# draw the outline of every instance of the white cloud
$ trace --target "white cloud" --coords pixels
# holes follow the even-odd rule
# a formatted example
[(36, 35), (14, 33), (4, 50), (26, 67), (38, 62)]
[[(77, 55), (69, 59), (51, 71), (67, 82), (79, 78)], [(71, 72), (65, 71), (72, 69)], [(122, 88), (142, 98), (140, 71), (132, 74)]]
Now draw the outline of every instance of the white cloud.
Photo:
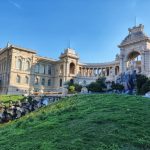
[(21, 9), (21, 6), (17, 3), (11, 0), (8, 1), (14, 6), (19, 9)]

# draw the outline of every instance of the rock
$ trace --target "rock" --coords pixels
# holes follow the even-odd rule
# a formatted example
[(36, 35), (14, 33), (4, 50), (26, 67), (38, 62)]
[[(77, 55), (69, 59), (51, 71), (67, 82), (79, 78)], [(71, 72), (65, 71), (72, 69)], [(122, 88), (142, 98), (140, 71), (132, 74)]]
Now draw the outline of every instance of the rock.
[(82, 87), (81, 92), (83, 94), (87, 94), (88, 93), (88, 89), (86, 87)]
[(62, 92), (63, 96), (67, 96), (68, 92), (68, 89), (67, 88), (63, 88)]
[(146, 93), (145, 93), (144, 97), (146, 97), (150, 98), (150, 91)]

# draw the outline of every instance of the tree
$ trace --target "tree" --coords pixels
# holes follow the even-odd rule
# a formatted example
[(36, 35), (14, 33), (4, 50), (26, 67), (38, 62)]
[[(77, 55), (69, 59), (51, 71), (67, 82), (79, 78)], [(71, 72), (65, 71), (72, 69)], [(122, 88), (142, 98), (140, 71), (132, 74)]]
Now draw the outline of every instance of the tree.
[(99, 85), (102, 89), (106, 88), (106, 83), (105, 85), (106, 78), (105, 77), (101, 77), (97, 79), (96, 82), (96, 83), (100, 84)]
[(105, 80), (107, 79), (103, 77), (100, 78), (99, 78), (95, 81), (97, 82), (94, 82), (90, 83), (87, 87), (89, 91), (96, 92), (103, 92), (106, 87)]
[[(148, 80), (148, 79), (145, 75), (139, 74), (137, 75), (136, 76), (136, 82), (137, 94), (143, 94), (144, 91), (142, 91), (142, 87)], [(144, 88), (145, 88), (145, 87), (144, 86)], [(145, 94), (145, 93), (144, 92), (144, 94)]]
[(72, 85), (70, 86), (69, 87), (69, 91), (72, 93), (76, 92), (75, 91), (75, 87)]
[(88, 90), (92, 92), (102, 92), (103, 91), (99, 84), (95, 82), (93, 82), (87, 86)]
[(140, 91), (140, 94), (144, 94), (150, 91), (150, 80), (147, 80), (146, 83), (143, 84)]

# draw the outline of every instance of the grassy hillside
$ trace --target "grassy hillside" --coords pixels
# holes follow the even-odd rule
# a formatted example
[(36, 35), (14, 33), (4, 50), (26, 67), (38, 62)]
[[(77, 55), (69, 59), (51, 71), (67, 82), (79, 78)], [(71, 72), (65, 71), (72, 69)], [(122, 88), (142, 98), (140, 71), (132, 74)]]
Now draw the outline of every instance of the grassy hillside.
[(138, 96), (112, 95), (80, 95), (69, 98), (67, 98), (50, 106), (43, 108), (36, 112), (30, 114), (16, 121), (11, 122), (0, 126), (0, 150), (119, 150), (117, 149), (126, 150), (146, 150), (150, 149), (150, 99), (143, 98)]

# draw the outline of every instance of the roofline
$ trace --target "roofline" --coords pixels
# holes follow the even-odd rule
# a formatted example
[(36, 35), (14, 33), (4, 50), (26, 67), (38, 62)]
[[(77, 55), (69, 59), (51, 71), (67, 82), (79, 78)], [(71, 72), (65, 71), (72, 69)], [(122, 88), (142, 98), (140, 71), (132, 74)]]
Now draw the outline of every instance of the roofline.
[(79, 65), (86, 66), (92, 66), (90, 67), (99, 66), (103, 66), (112, 65), (119, 64), (119, 61), (111, 61), (113, 62), (109, 62), (99, 63), (79, 63)]
[(140, 39), (136, 41), (133, 41), (122, 44), (122, 43), (119, 45), (117, 46), (120, 48), (131, 44), (135, 44), (139, 42), (147, 41), (150, 42), (150, 38), (148, 37), (144, 39)]
[(0, 49), (0, 54), (4, 52), (6, 50), (13, 48), (18, 49), (24, 51), (30, 52), (31, 53), (36, 54), (36, 51), (34, 50), (29, 49), (20, 47), (19, 46), (11, 45), (9, 46), (8, 46), (4, 48)]
[(32, 50), (27, 48), (20, 47), (20, 46), (11, 45), (8, 47), (13, 48), (15, 48), (21, 50), (29, 52), (36, 54), (36, 50)]
[(36, 57), (41, 59), (44, 60), (55, 62), (59, 61), (51, 58), (49, 58), (45, 57), (36, 55)]

